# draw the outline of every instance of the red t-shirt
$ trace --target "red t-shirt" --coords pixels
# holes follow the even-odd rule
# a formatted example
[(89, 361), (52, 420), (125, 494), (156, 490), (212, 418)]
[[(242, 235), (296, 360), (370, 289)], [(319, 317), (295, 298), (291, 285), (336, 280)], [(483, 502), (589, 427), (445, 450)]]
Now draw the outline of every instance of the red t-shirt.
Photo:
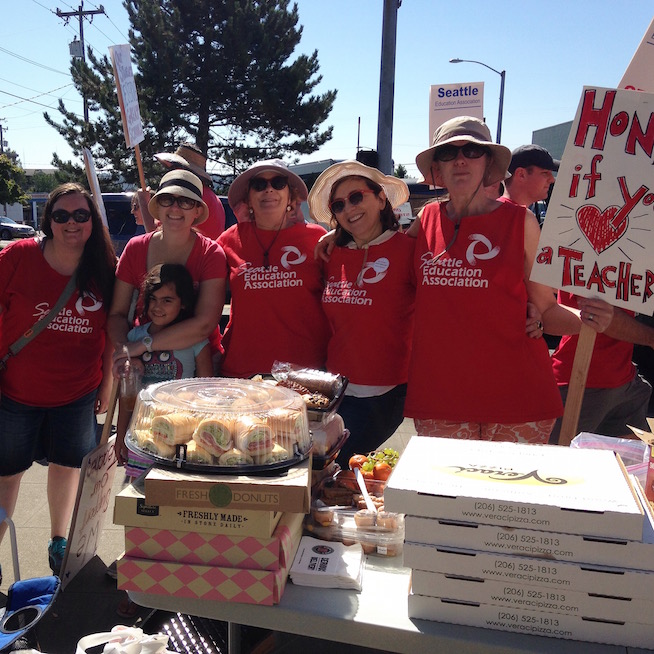
[(332, 331), (328, 347), (327, 368), (330, 372), (343, 374), (354, 384), (377, 386), (389, 386), (407, 383), (410, 347), (413, 330), (415, 279), (413, 272), (413, 256), (415, 240), (400, 232), (387, 232), (366, 250), (336, 246), (325, 268), (325, 289), (322, 296), (323, 307)]
[(545, 339), (531, 339), (526, 334), (526, 313), (527, 293), (524, 281), (524, 230), (525, 208), (505, 202), (490, 214), (464, 217), (461, 221), (459, 233), (449, 249), (437, 262), (432, 262), (451, 242), (454, 235), (454, 223), (446, 217), (439, 202), (427, 206), (423, 213), (414, 258), (417, 282), (415, 324), (405, 414), (415, 418), (478, 422), (517, 423), (555, 418), (562, 414), (562, 403), (554, 379)]
[[(221, 247), (215, 242), (198, 233), (193, 247), (186, 261), (185, 266), (191, 275), (196, 292), (203, 281), (226, 278), (227, 270), (225, 255)], [(147, 265), (147, 256), (149, 244), (155, 231), (140, 236), (132, 238), (127, 244), (119, 260), (115, 277), (139, 290), (148, 272)], [(220, 328), (219, 324), (209, 338), (213, 352), (222, 352)], [(141, 316), (143, 309), (143, 299), (140, 293), (136, 309), (136, 317)]]
[(215, 193), (207, 186), (203, 185), (203, 192), (202, 196), (204, 201), (207, 205), (209, 210), (209, 214), (207, 220), (196, 227), (197, 231), (211, 240), (216, 240), (224, 230), (226, 217), (224, 208), (221, 202)]
[[(597, 333), (587, 376), (586, 388), (616, 388), (632, 381), (636, 373), (636, 368), (632, 362), (633, 344), (627, 342), (614, 339), (602, 333)], [(552, 356), (552, 364), (555, 378), (559, 386), (567, 386), (570, 382), (573, 363), (579, 335), (564, 335)], [(559, 290), (559, 303), (566, 306), (577, 308), (576, 298), (569, 293)], [(634, 312), (628, 312), (631, 316)]]
[[(81, 296), (75, 291), (62, 310), (42, 332), (35, 337), (15, 356), (9, 358), (5, 372), (0, 376), (2, 393), (13, 400), (30, 406), (51, 407), (68, 404), (97, 389), (102, 379), (102, 360), (105, 344), (105, 330), (108, 308), (97, 293), (88, 293)], [(39, 318), (43, 318), (56, 303), (71, 277), (60, 275), (47, 262), (39, 244), (34, 238), (14, 243), (0, 251), (0, 304), (3, 308), (2, 330), (0, 334), (0, 359), (10, 347)]]
[[(253, 222), (244, 222), (233, 226), (221, 235), (218, 242), (224, 249), (228, 264), (231, 295), (231, 314), (223, 339), (225, 351), (221, 372), (225, 376), (246, 378), (258, 373), (269, 373), (275, 360), (284, 361), (314, 368), (323, 368), (325, 361), (329, 328), (321, 304), (323, 286), (321, 265), (315, 260), (313, 252), (316, 243), (325, 230), (318, 225), (299, 223), (277, 232), (258, 229)], [(264, 250), (270, 246), (268, 270), (264, 266)]]

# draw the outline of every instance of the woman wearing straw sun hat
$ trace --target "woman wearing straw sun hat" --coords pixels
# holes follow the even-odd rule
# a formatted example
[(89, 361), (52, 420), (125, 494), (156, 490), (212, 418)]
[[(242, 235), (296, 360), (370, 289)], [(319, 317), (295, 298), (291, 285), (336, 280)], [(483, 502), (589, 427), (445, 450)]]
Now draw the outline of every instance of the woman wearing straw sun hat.
[[(418, 434), (447, 437), (546, 443), (555, 420), (563, 410), (552, 372), (547, 346), (543, 339), (529, 337), (530, 325), (525, 329), (528, 301), (534, 304), (542, 316), (537, 326), (551, 334), (578, 333), (581, 324), (577, 314), (557, 304), (551, 289), (528, 280), (539, 240), (539, 226), (533, 214), (522, 206), (489, 198), (483, 188), (504, 179), (512, 154), (508, 148), (492, 142), (487, 126), (479, 119), (463, 116), (449, 120), (436, 130), (432, 146), (419, 154), (415, 160), (426, 181), (447, 189), (449, 200), (428, 205), (408, 232), (417, 238), (414, 263), (417, 278), (415, 327), (405, 414), (414, 418)], [(595, 322), (587, 323), (602, 332), (610, 321), (611, 308), (603, 303), (593, 310)]]
[(373, 451), (392, 434), (402, 421), (408, 374), (409, 354), (413, 325), (413, 302), (415, 286), (412, 268), (414, 240), (399, 231), (399, 224), (393, 210), (409, 198), (408, 186), (402, 181), (356, 161), (346, 161), (328, 167), (318, 178), (309, 195), (308, 201), (312, 217), (319, 222), (330, 223), (335, 227), (334, 248), (324, 268), (325, 284), (322, 301), (331, 329), (326, 368), (331, 372), (343, 374), (350, 380), (339, 411), (350, 434), (336, 461), (346, 468), (351, 454)]
[[(108, 325), (109, 334), (116, 348), (114, 359), (119, 363), (124, 358), (123, 345), (132, 357), (140, 356), (146, 352), (187, 348), (209, 337), (214, 351), (221, 349), (218, 324), (224, 302), (226, 285), (226, 264), (224, 252), (217, 243), (197, 233), (195, 227), (206, 220), (209, 211), (202, 199), (202, 184), (199, 178), (188, 170), (174, 169), (163, 176), (158, 189), (148, 204), (149, 213), (161, 223), (155, 231), (131, 239), (120, 258), (116, 272), (116, 284)], [(184, 264), (190, 272), (197, 290), (196, 310), (193, 317), (163, 329), (151, 338), (144, 338), (142, 342), (127, 342), (127, 334), (132, 325), (128, 321), (134, 291), (141, 289), (144, 278), (155, 265), (164, 263)], [(143, 299), (139, 298), (136, 308), (137, 321), (143, 312)]]
[(258, 373), (269, 373), (275, 360), (284, 361), (321, 369), (325, 363), (328, 325), (320, 304), (323, 286), (321, 265), (313, 258), (313, 250), (318, 240), (325, 232), (321, 226), (305, 223), (299, 204), (307, 198), (307, 188), (301, 178), (290, 171), (280, 159), (257, 162), (235, 179), (229, 188), (228, 201), (239, 222), (224, 232), (218, 240), (227, 257), (231, 295), (231, 310), (223, 341), (225, 350), (220, 374), (230, 377), (249, 377)]

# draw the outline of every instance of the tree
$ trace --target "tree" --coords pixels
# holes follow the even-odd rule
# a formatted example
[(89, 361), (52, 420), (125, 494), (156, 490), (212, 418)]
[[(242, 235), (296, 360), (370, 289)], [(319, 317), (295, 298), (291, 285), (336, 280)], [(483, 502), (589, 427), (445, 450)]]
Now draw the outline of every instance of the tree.
[(399, 178), (404, 179), (407, 177), (407, 171), (406, 167), (402, 164), (398, 164), (394, 172), (394, 176)]
[(40, 170), (36, 170), (29, 180), (28, 186), (28, 190), (32, 192), (49, 193), (60, 184), (54, 174), (48, 174)]
[(25, 172), (18, 163), (17, 154), (9, 152), (0, 154), (0, 204), (4, 205), (17, 203), (26, 204), (29, 198), (22, 189), (26, 183), (26, 177)]
[[(312, 93), (320, 82), (317, 52), (293, 56), (302, 36), (296, 4), (289, 8), (289, 0), (124, 0), (131, 24), (129, 34), (145, 137), (141, 149), (146, 176), (152, 177), (152, 154), (164, 150), (172, 151), (182, 140), (192, 139), (213, 159), (221, 161), (237, 170), (257, 159), (311, 153), (332, 137), (332, 127), (320, 128), (330, 113), (336, 94), (333, 90), (320, 95)], [(60, 102), (59, 108), (64, 120), (60, 125), (46, 115), (46, 120), (64, 136), (77, 155), (85, 145), (91, 148), (97, 168), (111, 167), (128, 181), (136, 183), (137, 177), (132, 152), (125, 147), (111, 66), (106, 56), (99, 58), (89, 52), (90, 65), (78, 60), (71, 68), (76, 88), (86, 95), (93, 120), (87, 125)]]

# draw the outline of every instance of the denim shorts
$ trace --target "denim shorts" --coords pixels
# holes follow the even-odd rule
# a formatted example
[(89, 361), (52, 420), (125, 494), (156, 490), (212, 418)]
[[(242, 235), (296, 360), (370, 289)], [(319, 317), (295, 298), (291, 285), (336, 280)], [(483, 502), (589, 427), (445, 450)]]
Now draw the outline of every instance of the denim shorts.
[(44, 458), (49, 462), (63, 466), (79, 468), (85, 455), (96, 447), (96, 429), (95, 406), (98, 391), (94, 391), (73, 402), (59, 407), (33, 407), (16, 402), (3, 395), (0, 399), (0, 476), (8, 476), (23, 472), (30, 468), (33, 461)]

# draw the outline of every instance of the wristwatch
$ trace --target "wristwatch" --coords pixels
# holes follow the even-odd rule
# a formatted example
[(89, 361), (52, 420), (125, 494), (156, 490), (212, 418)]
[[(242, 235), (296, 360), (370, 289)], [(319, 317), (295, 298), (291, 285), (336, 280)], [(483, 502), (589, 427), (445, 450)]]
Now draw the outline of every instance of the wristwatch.
[(147, 351), (151, 353), (152, 351), (153, 338), (149, 335), (147, 335), (142, 339), (142, 343), (145, 347)]

